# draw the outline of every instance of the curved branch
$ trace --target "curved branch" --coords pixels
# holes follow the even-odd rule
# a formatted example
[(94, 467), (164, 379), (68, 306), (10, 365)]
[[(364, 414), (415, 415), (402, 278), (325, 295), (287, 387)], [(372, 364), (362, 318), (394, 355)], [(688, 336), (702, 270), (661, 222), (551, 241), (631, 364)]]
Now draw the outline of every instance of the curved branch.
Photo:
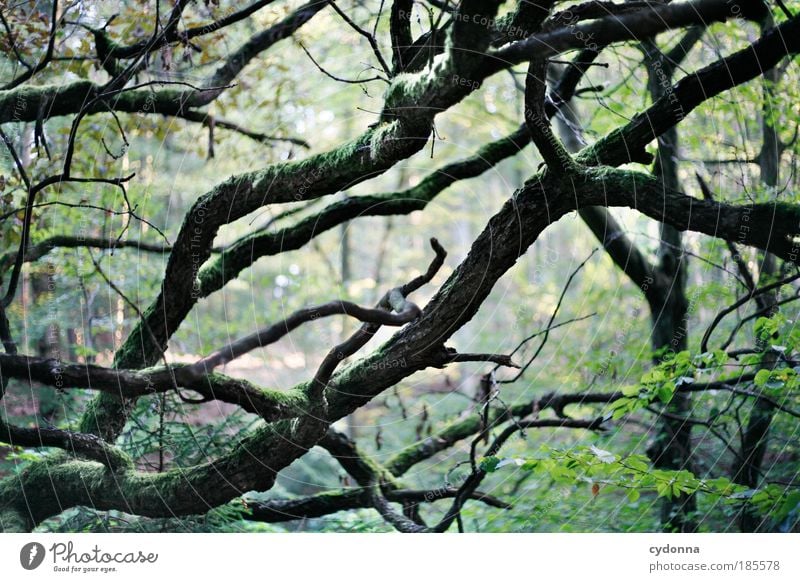
[(420, 311), (414, 304), (395, 313), (388, 312), (382, 309), (374, 309), (363, 307), (349, 301), (337, 300), (317, 306), (298, 310), (280, 322), (272, 325), (233, 342), (192, 365), (200, 375), (223, 365), (249, 352), (266, 346), (275, 342), (303, 324), (334, 315), (346, 315), (364, 323), (393, 326), (401, 326), (412, 320)]
[[(138, 89), (134, 90), (117, 88), (112, 97), (102, 98), (108, 91), (108, 87), (85, 80), (76, 81), (65, 85), (21, 86), (14, 89), (0, 91), (0, 124), (10, 122), (42, 122), (54, 117), (78, 113), (91, 114), (107, 112), (110, 107), (113, 111), (140, 114), (159, 114), (181, 117), (192, 109), (204, 106), (214, 101), (252, 59), (278, 42), (290, 36), (327, 5), (327, 0), (312, 0), (269, 28), (254, 35), (227, 59), (212, 75), (205, 87), (184, 90), (170, 89), (158, 91)], [(149, 39), (146, 44), (153, 50), (158, 49), (158, 44)], [(142, 46), (136, 56), (141, 56)]]
[(175, 386), (196, 392), (204, 397), (204, 401), (217, 400), (237, 405), (246, 411), (260, 415), (267, 422), (295, 416), (308, 407), (307, 398), (301, 390), (278, 391), (261, 388), (245, 380), (239, 380), (220, 374), (210, 374), (200, 377), (188, 365), (179, 365), (168, 368), (155, 368), (141, 371), (109, 368), (88, 364), (65, 363), (53, 359), (16, 355), (0, 354), (0, 376), (5, 382), (10, 378), (16, 378), (24, 382), (36, 382), (61, 389), (88, 389), (126, 398), (134, 398), (148, 394), (165, 393), (174, 390)]
[[(130, 248), (153, 253), (168, 253), (172, 248), (167, 245), (157, 244), (140, 241), (123, 239), (119, 240), (107, 238), (64, 235), (54, 235), (34, 245), (29, 246), (25, 249), (23, 262), (35, 262), (57, 248), (91, 248), (109, 250), (120, 248)], [(7, 252), (0, 256), (0, 270), (4, 269), (7, 265), (13, 262), (17, 254), (16, 252)]]
[(17, 427), (0, 420), (0, 442), (19, 447), (54, 447), (103, 464), (114, 470), (130, 469), (133, 465), (132, 460), (121, 450), (109, 444), (97, 436), (58, 429), (38, 427), (34, 428)]
[(700, 200), (675, 191), (666, 190), (662, 182), (648, 174), (637, 172), (603, 168), (589, 171), (585, 174), (583, 187), (578, 188), (577, 201), (578, 209), (590, 205), (605, 205), (611, 207), (627, 207), (635, 209), (680, 231), (695, 231), (717, 238), (759, 248), (770, 252), (796, 265), (800, 260), (800, 244), (794, 241), (800, 234), (800, 205), (776, 202), (745, 205), (734, 205), (707, 200)]
[[(392, 309), (405, 319), (405, 324), (419, 317), (420, 310), (417, 306), (406, 299), (408, 295), (431, 281), (442, 266), (447, 253), (435, 238), (431, 238), (430, 243), (435, 253), (435, 257), (430, 264), (428, 270), (403, 286), (394, 288), (384, 295), (378, 303), (378, 309)], [(322, 361), (312, 381), (312, 395), (328, 388), (328, 384), (336, 369), (344, 359), (354, 354), (371, 339), (380, 327), (380, 323), (365, 323), (356, 332), (343, 342), (332, 349)]]
[(7, 90), (15, 88), (28, 80), (47, 66), (53, 57), (55, 45), (56, 32), (61, 20), (63, 19), (63, 13), (59, 17), (59, 1), (53, 0), (51, 12), (51, 24), (45, 53), (39, 61), (34, 67), (29, 67), (25, 72), (2, 87), (2, 90)]
[(699, 105), (723, 92), (757, 77), (777, 64), (788, 54), (796, 54), (800, 49), (800, 18), (795, 17), (768, 31), (751, 45), (700, 70), (681, 79), (648, 109), (638, 114), (628, 123), (582, 151), (578, 158), (582, 162), (617, 166), (631, 161), (649, 163), (652, 157), (644, 149), (646, 145), (682, 120)]
[[(250, 511), (243, 519), (260, 522), (275, 523), (323, 517), (341, 511), (373, 507), (366, 488), (354, 488), (335, 491), (331, 491), (297, 499), (279, 499), (264, 501), (244, 500), (245, 505)], [(384, 493), (387, 500), (396, 502), (418, 504), (453, 498), (458, 493), (458, 489), (449, 488), (427, 490), (413, 490), (399, 489)], [(499, 509), (510, 509), (508, 504), (484, 492), (474, 491), (470, 498)]]
[(530, 142), (530, 135), (524, 125), (507, 136), (480, 148), (473, 156), (448, 164), (426, 176), (417, 185), (402, 191), (386, 194), (349, 197), (303, 219), (296, 224), (273, 232), (257, 232), (234, 243), (204, 266), (198, 274), (200, 292), (204, 297), (219, 289), (260, 258), (298, 249), (317, 236), (356, 217), (371, 216), (401, 215), (424, 209), (430, 201), (454, 183), (479, 176), (502, 161), (520, 152)]
[(553, 133), (548, 120), (548, 116), (545, 111), (546, 83), (546, 74), (548, 62), (543, 56), (531, 59), (526, 78), (525, 91), (525, 120), (533, 141), (545, 162), (550, 172), (557, 174), (569, 173), (577, 166), (572, 158)]
[[(764, 294), (775, 290), (800, 278), (800, 273), (795, 273), (770, 284), (753, 289), (730, 305), (719, 311), (706, 330), (701, 341), (701, 351), (708, 351), (708, 343), (713, 332), (725, 316), (735, 311), (743, 305), (754, 299), (756, 299)], [(797, 259), (795, 256), (795, 263)]]
[(394, 0), (392, 4), (390, 19), (390, 34), (392, 51), (393, 57), (392, 62), (394, 74), (404, 71), (409, 63), (405, 62), (404, 57), (405, 51), (414, 44), (411, 29), (411, 20), (413, 4), (413, 0)]
[(169, 21), (164, 35), (159, 43), (151, 46), (145, 40), (134, 44), (123, 46), (110, 40), (107, 57), (124, 59), (138, 57), (146, 50), (150, 52), (162, 49), (165, 45), (176, 42), (187, 42), (192, 39), (212, 33), (245, 19), (276, 0), (260, 0), (243, 9), (204, 25), (190, 28), (184, 31), (178, 32), (177, 27), (180, 19), (174, 18)]

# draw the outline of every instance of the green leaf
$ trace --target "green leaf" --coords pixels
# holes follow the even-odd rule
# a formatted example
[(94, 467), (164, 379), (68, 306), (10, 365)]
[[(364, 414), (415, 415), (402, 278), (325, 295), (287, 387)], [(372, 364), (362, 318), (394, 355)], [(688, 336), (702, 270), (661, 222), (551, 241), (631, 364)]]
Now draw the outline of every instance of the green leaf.
[(498, 466), (502, 460), (495, 456), (489, 456), (481, 459), (479, 466), (481, 470), (487, 473), (491, 473), (497, 470)]
[(673, 390), (670, 386), (662, 385), (657, 389), (655, 393), (658, 399), (664, 403), (668, 403), (672, 398), (673, 394)]
[(639, 455), (635, 455), (627, 458), (626, 463), (630, 468), (640, 472), (648, 472), (649, 468), (649, 463), (643, 458)]
[(793, 492), (787, 496), (784, 502), (776, 512), (775, 517), (777, 521), (782, 521), (788, 517), (790, 513), (800, 508), (800, 492)]
[(591, 452), (602, 462), (608, 464), (615, 462), (617, 460), (616, 456), (612, 453), (599, 448), (591, 444), (590, 448)]
[(757, 387), (762, 387), (769, 381), (770, 377), (770, 370), (763, 369), (758, 371), (755, 377), (754, 382)]
[(621, 391), (624, 396), (637, 396), (640, 391), (640, 387), (637, 385), (627, 385), (622, 387)]
[(665, 497), (671, 500), (672, 494), (672, 486), (671, 482), (667, 481), (663, 481), (656, 484), (656, 491), (659, 497)]

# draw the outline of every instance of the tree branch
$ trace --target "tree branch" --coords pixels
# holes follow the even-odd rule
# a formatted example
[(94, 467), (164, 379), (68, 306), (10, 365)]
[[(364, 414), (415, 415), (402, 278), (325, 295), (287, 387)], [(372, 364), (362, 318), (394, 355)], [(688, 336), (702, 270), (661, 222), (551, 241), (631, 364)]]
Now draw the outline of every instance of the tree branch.
[(16, 447), (55, 447), (87, 459), (100, 462), (114, 471), (132, 468), (133, 464), (131, 459), (119, 449), (107, 443), (97, 436), (50, 428), (37, 427), (33, 428), (27, 428), (10, 425), (0, 419), (0, 441)]

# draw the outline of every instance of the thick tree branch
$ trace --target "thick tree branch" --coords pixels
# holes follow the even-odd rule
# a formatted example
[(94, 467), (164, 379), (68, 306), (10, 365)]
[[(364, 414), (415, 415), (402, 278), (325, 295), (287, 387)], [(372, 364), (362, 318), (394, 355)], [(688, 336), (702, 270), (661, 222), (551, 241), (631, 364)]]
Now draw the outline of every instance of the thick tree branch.
[(505, 159), (515, 155), (529, 143), (531, 137), (524, 125), (510, 135), (482, 147), (473, 156), (448, 164), (426, 176), (417, 185), (402, 191), (384, 194), (349, 197), (305, 218), (296, 224), (273, 232), (257, 232), (234, 243), (224, 250), (222, 254), (211, 259), (198, 274), (200, 293), (206, 296), (219, 289), (260, 258), (298, 249), (317, 236), (354, 218), (365, 216), (401, 215), (424, 209), (430, 201), (454, 183), (479, 176)]
[[(353, 488), (343, 490), (324, 492), (312, 496), (288, 500), (280, 499), (265, 501), (246, 500), (246, 505), (251, 511), (245, 516), (247, 520), (270, 523), (278, 523), (296, 520), (318, 518), (342, 511), (374, 507), (367, 488)], [(459, 492), (454, 488), (438, 488), (430, 490), (413, 490), (399, 489), (386, 492), (385, 496), (387, 500), (400, 503), (422, 504), (452, 498)], [(474, 491), (470, 498), (480, 501), (489, 506), (501, 509), (510, 509), (508, 504), (490, 495), (480, 491)]]
[(404, 71), (409, 63), (404, 62), (404, 54), (407, 49), (413, 45), (413, 40), (411, 32), (411, 13), (413, 5), (413, 0), (393, 0), (390, 17), (390, 34), (393, 58), (392, 60), (393, 70), (396, 73)]
[(178, 387), (196, 392), (208, 400), (217, 400), (238, 405), (246, 411), (257, 414), (268, 421), (272, 421), (295, 416), (309, 406), (304, 392), (297, 390), (281, 391), (264, 389), (244, 380), (234, 379), (221, 374), (209, 374), (199, 377), (191, 367), (186, 365), (176, 365), (169, 368), (162, 367), (139, 371), (107, 368), (90, 364), (72, 364), (46, 358), (4, 354), (0, 358), (0, 375), (4, 379), (15, 378), (28, 383), (35, 382), (60, 389), (90, 389), (126, 398), (135, 398), (143, 395), (169, 392)]
[(526, 78), (525, 91), (525, 120), (533, 142), (547, 165), (549, 171), (556, 174), (568, 173), (574, 170), (576, 166), (575, 162), (553, 133), (548, 120), (548, 116), (545, 111), (545, 102), (547, 82), (546, 76), (548, 60), (538, 57), (531, 60)]
[(102, 463), (114, 471), (132, 468), (133, 464), (130, 458), (119, 449), (110, 445), (95, 435), (90, 435), (52, 428), (45, 428), (41, 427), (31, 428), (12, 426), (0, 420), (0, 441), (13, 446), (34, 448), (43, 447), (52, 447), (62, 449), (81, 457)]
[(683, 78), (648, 109), (638, 114), (626, 125), (614, 131), (582, 152), (578, 159), (585, 162), (616, 166), (630, 161), (649, 162), (652, 158), (644, 149), (647, 144), (683, 119), (700, 104), (723, 92), (757, 77), (764, 71), (773, 67), (788, 54), (796, 54), (800, 49), (800, 17), (795, 17), (768, 31), (751, 45), (698, 71)]
[(188, 114), (193, 109), (207, 105), (216, 99), (252, 59), (278, 42), (290, 36), (327, 5), (327, 0), (312, 0), (273, 26), (253, 36), (236, 51), (212, 74), (205, 87), (188, 89), (169, 89), (154, 91), (148, 89), (124, 90), (120, 87), (109, 93), (109, 87), (86, 80), (60, 85), (46, 85), (34, 87), (23, 85), (14, 89), (0, 91), (0, 124), (10, 122), (42, 122), (53, 117), (84, 112), (88, 114), (102, 113), (109, 110), (137, 114), (160, 114), (180, 117)]

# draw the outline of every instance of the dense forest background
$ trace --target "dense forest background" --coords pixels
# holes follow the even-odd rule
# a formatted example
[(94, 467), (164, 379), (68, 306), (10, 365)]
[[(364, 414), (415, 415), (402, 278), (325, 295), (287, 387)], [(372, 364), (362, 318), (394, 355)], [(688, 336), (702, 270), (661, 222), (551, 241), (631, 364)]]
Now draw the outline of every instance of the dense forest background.
[[(797, 531), (800, 520), (800, 407), (797, 244), (800, 87), (797, 63), (799, 2), (394, 2), (60, 1), (5, 1), (0, 6), (0, 130), (0, 276), (3, 282), (0, 437), (0, 529), (54, 531), (478, 531), (482, 532)], [(525, 197), (538, 187), (546, 203), (528, 209)]]

